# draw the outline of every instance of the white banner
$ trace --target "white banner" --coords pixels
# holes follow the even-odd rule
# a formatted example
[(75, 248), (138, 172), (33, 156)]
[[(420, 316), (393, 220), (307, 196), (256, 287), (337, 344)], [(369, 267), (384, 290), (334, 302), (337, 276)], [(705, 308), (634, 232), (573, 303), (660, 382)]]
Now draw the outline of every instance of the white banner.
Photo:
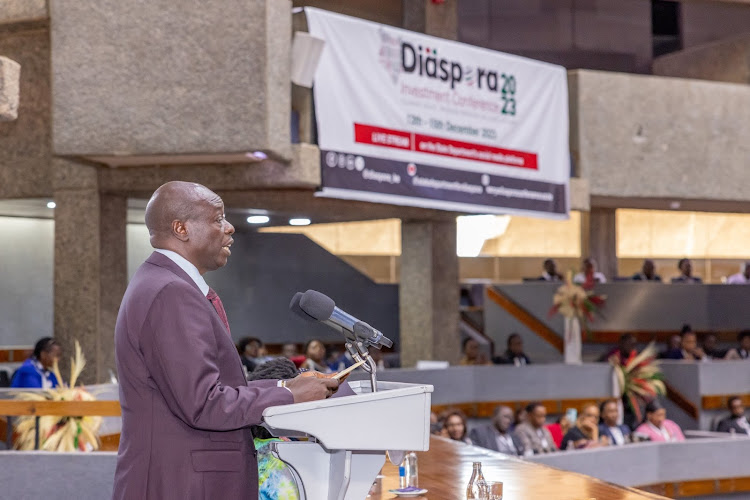
[(564, 218), (568, 216), (569, 155), (567, 78), (565, 68), (311, 8), (305, 8), (310, 34), (326, 41), (315, 77), (314, 98), (322, 167), (322, 196), (477, 213), (509, 213)]

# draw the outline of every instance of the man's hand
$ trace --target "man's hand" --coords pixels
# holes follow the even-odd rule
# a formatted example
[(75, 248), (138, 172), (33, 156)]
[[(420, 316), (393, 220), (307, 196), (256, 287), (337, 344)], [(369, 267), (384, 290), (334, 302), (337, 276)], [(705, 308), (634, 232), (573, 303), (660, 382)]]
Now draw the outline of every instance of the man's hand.
[(339, 384), (338, 380), (330, 378), (319, 378), (315, 377), (299, 375), (293, 379), (286, 381), (286, 386), (292, 393), (295, 403), (320, 400), (330, 397), (338, 388)]

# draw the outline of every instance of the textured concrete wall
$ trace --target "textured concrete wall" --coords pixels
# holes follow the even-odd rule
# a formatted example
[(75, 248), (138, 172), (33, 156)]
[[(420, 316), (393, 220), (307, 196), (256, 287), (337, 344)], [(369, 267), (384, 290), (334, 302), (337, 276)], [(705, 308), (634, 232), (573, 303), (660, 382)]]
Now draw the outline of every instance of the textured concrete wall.
[(692, 80), (588, 71), (569, 72), (569, 86), (575, 105), (571, 109), (576, 130), (572, 134), (572, 148), (580, 176), (589, 180), (591, 197), (648, 198), (750, 200), (750, 194), (746, 187), (750, 181), (750, 171), (747, 167), (750, 149), (750, 86)]
[(459, 39), (465, 42), (507, 52), (515, 53), (563, 65), (569, 68), (587, 68), (627, 71), (648, 72), (651, 60), (651, 17), (650, 2), (642, 0), (597, 0), (584, 2), (571, 0), (560, 1), (496, 0), (462, 0), (459, 4)]
[(54, 87), (54, 151), (63, 155), (142, 155), (192, 153), (234, 153), (267, 149), (288, 159), (289, 155), (291, 4), (288, 0), (155, 1), (121, 0), (51, 0), (52, 76)]
[(5, 24), (10, 24), (22, 22), (29, 22), (42, 20), (48, 18), (48, 11), (47, 0), (0, 0), (0, 25)]
[(51, 146), (50, 122), (51, 118), (49, 53), (50, 49), (48, 31), (38, 29), (9, 32), (0, 32), (0, 54), (21, 64), (20, 99), (17, 119), (9, 122), (0, 122), (0, 198), (42, 197), (51, 195), (52, 187), (50, 171)]
[[(738, 36), (708, 44), (694, 47), (655, 59), (653, 63), (653, 73), (657, 75), (699, 79), (745, 84), (750, 83), (750, 32)], [(750, 30), (750, 22), (747, 26)]]

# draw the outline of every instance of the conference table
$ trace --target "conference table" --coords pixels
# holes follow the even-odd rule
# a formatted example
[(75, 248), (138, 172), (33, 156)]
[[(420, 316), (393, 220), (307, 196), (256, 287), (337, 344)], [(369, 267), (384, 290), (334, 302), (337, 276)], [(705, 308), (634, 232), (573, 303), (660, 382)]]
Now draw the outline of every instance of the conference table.
[[(525, 461), (443, 438), (432, 437), (429, 452), (418, 452), (419, 487), (429, 490), (424, 496), (415, 498), (437, 500), (457, 500), (465, 498), (465, 491), (472, 472), (472, 462), (482, 461), (482, 470), (487, 481), (500, 481), (504, 483), (504, 500), (642, 500), (667, 498), (634, 489), (621, 487), (587, 476)], [(398, 468), (388, 461), (381, 472), (382, 476), (369, 498), (375, 500), (396, 498), (387, 490), (399, 488)]]

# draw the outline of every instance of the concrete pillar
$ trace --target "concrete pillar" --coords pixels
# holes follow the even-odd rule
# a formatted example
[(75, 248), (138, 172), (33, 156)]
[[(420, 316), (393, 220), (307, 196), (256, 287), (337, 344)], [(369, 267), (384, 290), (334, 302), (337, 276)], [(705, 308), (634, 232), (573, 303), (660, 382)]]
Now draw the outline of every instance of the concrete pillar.
[(107, 379), (109, 369), (114, 369), (113, 331), (118, 307), (127, 282), (125, 248), (126, 207), (124, 198), (99, 194), (97, 168), (62, 159), (54, 159), (53, 163), (56, 207), (55, 212), (54, 295), (54, 332), (64, 351), (64, 357), (61, 364), (62, 374), (66, 381), (69, 376), (69, 359), (73, 356), (75, 339), (81, 344), (87, 363), (81, 381), (85, 383), (101, 382)]
[(455, 364), (460, 358), (460, 336), (458, 328), (459, 311), (458, 259), (456, 253), (456, 221), (438, 222), (416, 221), (402, 221), (402, 246), (399, 297), (400, 309), (400, 343), (401, 363), (403, 367), (413, 367), (418, 360), (447, 360)]
[(458, 40), (458, 19), (457, 0), (447, 0), (436, 2), (432, 0), (402, 0), (403, 27), (408, 30), (415, 31), (442, 38), (453, 40)]
[(618, 275), (617, 256), (616, 225), (615, 208), (598, 208), (592, 207), (588, 215), (586, 224), (582, 223), (582, 257), (592, 256), (597, 262), (598, 268), (609, 280)]

